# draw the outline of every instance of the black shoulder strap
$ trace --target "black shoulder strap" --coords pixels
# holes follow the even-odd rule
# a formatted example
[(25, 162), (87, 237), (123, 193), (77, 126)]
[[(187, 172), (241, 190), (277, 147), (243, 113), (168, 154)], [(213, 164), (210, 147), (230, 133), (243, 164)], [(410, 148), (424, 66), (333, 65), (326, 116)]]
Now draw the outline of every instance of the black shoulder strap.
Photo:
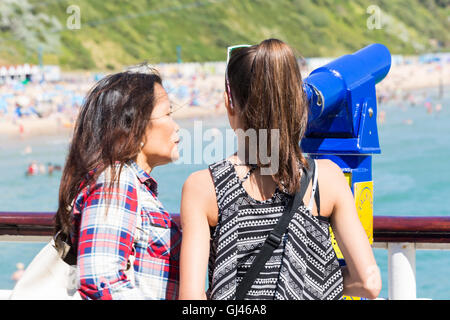
[(236, 300), (243, 300), (267, 261), (272, 255), (273, 251), (280, 245), (284, 234), (296, 210), (303, 202), (303, 198), (314, 171), (314, 161), (312, 161), (308, 158), (309, 169), (302, 172), (306, 175), (302, 176), (300, 189), (287, 205), (285, 210), (274, 229), (270, 233), (259, 253), (256, 257), (253, 263), (245, 275), (242, 281), (236, 289)]
[[(319, 185), (318, 176), (317, 179), (316, 188), (315, 192), (314, 197), (317, 209), (318, 215), (319, 217), (320, 215), (320, 200)], [(310, 158), (308, 158), (308, 161), (312, 161), (313, 168), (315, 169), (315, 165), (316, 165), (314, 160)], [(316, 171), (312, 171), (314, 172), (312, 179), (314, 180), (316, 178), (315, 175)]]
[(317, 180), (317, 182), (316, 189), (314, 197), (315, 197), (316, 206), (317, 208), (318, 216), (320, 216), (320, 199), (319, 188), (319, 184)]

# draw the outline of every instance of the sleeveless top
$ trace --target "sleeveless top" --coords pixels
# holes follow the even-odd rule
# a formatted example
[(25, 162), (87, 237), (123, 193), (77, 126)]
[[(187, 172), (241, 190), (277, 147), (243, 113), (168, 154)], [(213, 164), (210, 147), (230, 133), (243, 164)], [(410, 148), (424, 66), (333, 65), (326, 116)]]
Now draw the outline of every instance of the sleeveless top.
[[(218, 225), (211, 229), (210, 251), (208, 269), (209, 287), (207, 293), (208, 299), (221, 300), (235, 300), (236, 289), (259, 252), (271, 230), (275, 227), (287, 204), (293, 196), (284, 192), (277, 188), (270, 199), (260, 201), (250, 197), (242, 185), (244, 179), (240, 180), (232, 163), (225, 159), (208, 166), (214, 183), (218, 206)], [(314, 173), (311, 200), (307, 207), (302, 203), (295, 213), (281, 243), (267, 262), (247, 294), (246, 299), (253, 300), (312, 300), (341, 299), (343, 291), (343, 279), (339, 263), (331, 243), (328, 218), (321, 216), (316, 216), (311, 214), (318, 173), (316, 168)], [(302, 179), (307, 175), (302, 174)]]

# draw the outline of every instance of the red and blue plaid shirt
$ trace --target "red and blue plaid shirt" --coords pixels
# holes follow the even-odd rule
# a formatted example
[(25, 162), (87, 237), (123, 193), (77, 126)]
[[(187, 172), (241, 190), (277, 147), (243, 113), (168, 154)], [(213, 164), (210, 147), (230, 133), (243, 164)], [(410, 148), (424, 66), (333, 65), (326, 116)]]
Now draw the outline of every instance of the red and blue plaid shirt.
[[(120, 172), (119, 183), (110, 188), (111, 177), (108, 170), (102, 173), (94, 184), (84, 188), (75, 200), (73, 212), (74, 232), (71, 240), (77, 247), (77, 263), (80, 280), (79, 292), (84, 299), (178, 299), (179, 259), (181, 240), (181, 231), (157, 198), (157, 182), (133, 161), (128, 161)], [(135, 284), (134, 286), (125, 274), (129, 257), (133, 249), (133, 243), (135, 250), (134, 272)]]

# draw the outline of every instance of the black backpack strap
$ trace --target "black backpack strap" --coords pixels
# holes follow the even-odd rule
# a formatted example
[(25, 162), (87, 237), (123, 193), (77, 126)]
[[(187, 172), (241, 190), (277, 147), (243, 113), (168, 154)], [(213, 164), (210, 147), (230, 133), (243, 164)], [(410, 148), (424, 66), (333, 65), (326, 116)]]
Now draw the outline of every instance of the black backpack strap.
[[(319, 218), (320, 216), (320, 200), (319, 185), (318, 176), (317, 179), (315, 189), (314, 198), (316, 205)], [(315, 169), (316, 163), (314, 159), (309, 158), (307, 159), (310, 166), (312, 166), (312, 169), (314, 173), (313, 176), (313, 180), (316, 178), (315, 175), (317, 171)]]
[(274, 229), (270, 233), (258, 254), (236, 290), (236, 300), (243, 300), (267, 261), (272, 255), (273, 252), (280, 244), (288, 226), (297, 208), (303, 204), (303, 198), (312, 176), (314, 169), (314, 162), (311, 163), (308, 158), (309, 169), (303, 171), (304, 175), (302, 175), (300, 189), (290, 201), (286, 207), (284, 212)]
[(315, 194), (314, 196), (316, 204), (318, 215), (319, 217), (320, 215), (320, 199), (319, 188), (319, 184), (317, 181), (317, 184)]

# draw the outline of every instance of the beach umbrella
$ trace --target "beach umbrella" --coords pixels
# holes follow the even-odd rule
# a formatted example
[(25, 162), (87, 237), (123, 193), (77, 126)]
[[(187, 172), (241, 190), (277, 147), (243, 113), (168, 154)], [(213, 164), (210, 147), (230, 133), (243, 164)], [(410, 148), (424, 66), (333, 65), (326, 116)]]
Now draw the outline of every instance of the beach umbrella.
[(6, 67), (4, 66), (3, 65), (0, 69), (0, 83), (3, 83), (6, 79), (7, 75), (8, 77), (8, 72)]
[(24, 67), (21, 65), (20, 65), (16, 67), (16, 75), (20, 78), (18, 79), (23, 80), (25, 78)]
[(30, 75), (31, 73), (31, 68), (29, 64), (25, 64), (24, 66), (23, 64), (23, 71), (24, 75)]
[(10, 66), (8, 69), (8, 75), (12, 77), (16, 76), (16, 68), (14, 66)]

